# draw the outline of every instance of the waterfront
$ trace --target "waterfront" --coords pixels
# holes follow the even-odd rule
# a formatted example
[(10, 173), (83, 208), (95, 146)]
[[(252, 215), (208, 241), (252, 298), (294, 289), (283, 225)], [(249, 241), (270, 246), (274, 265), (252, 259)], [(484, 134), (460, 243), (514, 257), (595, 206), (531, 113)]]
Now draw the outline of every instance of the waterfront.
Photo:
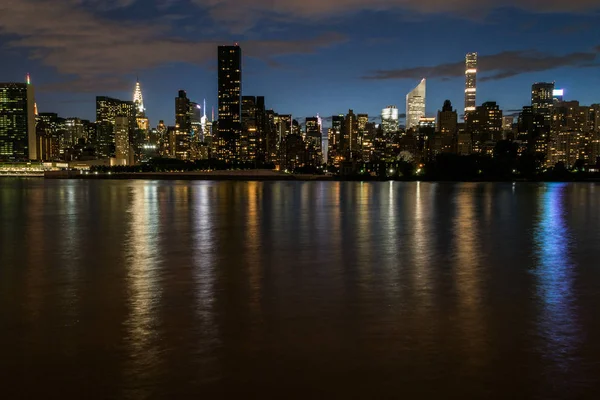
[(0, 184), (0, 338), (4, 348), (0, 364), (0, 383), (5, 398), (38, 398), (54, 392), (65, 398), (190, 398), (194, 397), (345, 398), (597, 398), (600, 394), (600, 321), (597, 317), (600, 306), (600, 185), (592, 184), (337, 182), (265, 182), (58, 180), (2, 178)]

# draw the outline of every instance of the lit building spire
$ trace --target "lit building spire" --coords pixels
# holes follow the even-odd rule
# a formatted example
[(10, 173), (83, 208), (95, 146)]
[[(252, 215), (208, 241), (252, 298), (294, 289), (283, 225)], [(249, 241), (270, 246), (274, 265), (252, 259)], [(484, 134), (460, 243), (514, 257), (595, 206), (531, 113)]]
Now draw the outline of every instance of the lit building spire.
[(144, 115), (145, 114), (145, 110), (144, 106), (142, 93), (141, 88), (139, 81), (137, 79), (134, 93), (133, 100), (136, 106), (138, 114), (140, 115)]
[(26, 82), (27, 84), (31, 84), (30, 74), (28, 72), (26, 75)]

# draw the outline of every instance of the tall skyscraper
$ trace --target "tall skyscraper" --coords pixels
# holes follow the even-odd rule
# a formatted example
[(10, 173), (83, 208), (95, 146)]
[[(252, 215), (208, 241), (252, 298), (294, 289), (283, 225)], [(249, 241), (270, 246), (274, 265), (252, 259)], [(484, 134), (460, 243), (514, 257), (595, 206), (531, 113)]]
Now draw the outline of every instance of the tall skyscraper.
[(35, 112), (34, 90), (31, 84), (28, 75), (26, 83), (0, 83), (0, 160), (16, 160), (20, 161), (29, 160), (38, 160), (36, 141)]
[(238, 158), (241, 161), (255, 161), (257, 152), (257, 100), (256, 96), (242, 96), (242, 127)]
[(467, 118), (467, 114), (475, 111), (476, 107), (476, 99), (477, 67), (478, 53), (469, 53), (466, 55), (465, 84), (465, 109), (464, 107), (465, 118)]
[(390, 105), (382, 110), (381, 116), (382, 124), (382, 130), (385, 135), (389, 135), (393, 133), (398, 131), (399, 125), (399, 111), (395, 105)]
[(420, 119), (426, 115), (426, 80), (424, 77), (416, 88), (407, 94), (406, 99), (406, 130), (418, 128)]
[(136, 107), (136, 111), (138, 116), (144, 116), (145, 114), (145, 110), (144, 106), (142, 93), (140, 84), (139, 79), (136, 83), (136, 84), (134, 92), (133, 101)]
[(218, 46), (218, 119), (218, 158), (227, 162), (232, 162), (238, 159), (238, 150), (242, 126), (241, 121), (241, 110), (242, 52), (239, 46), (236, 45), (232, 46)]
[(346, 157), (347, 160), (352, 157), (352, 153), (356, 153), (358, 150), (358, 143), (357, 139), (358, 129), (358, 122), (357, 115), (350, 109), (346, 115), (343, 127), (344, 127), (342, 137), (340, 143), (340, 148), (341, 150), (340, 155)]
[(184, 90), (180, 90), (178, 93), (178, 97), (175, 98), (175, 120), (176, 124), (174, 133), (175, 137), (173, 143), (175, 144), (174, 149), (174, 154), (177, 159), (185, 160), (190, 159), (190, 144), (193, 133), (193, 128), (192, 124), (196, 103), (191, 102)]
[(136, 110), (136, 119), (138, 128), (145, 131), (149, 131), (149, 121), (145, 113), (146, 110), (144, 106), (143, 98), (140, 84), (138, 79), (136, 82), (133, 98), (133, 100)]
[(96, 99), (96, 119), (97, 125), (96, 154), (98, 158), (110, 158), (115, 157), (116, 144), (115, 129), (116, 117), (125, 117), (130, 120), (129, 126), (129, 139), (132, 143), (134, 136), (136, 109), (135, 105), (133, 101), (125, 101), (99, 95)]

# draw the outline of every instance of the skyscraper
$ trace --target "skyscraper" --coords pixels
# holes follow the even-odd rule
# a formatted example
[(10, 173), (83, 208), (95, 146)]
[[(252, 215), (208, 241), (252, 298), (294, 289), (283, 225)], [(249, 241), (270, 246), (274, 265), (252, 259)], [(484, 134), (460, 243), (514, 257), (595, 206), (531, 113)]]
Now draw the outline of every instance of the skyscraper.
[(341, 150), (340, 155), (346, 157), (347, 160), (352, 157), (352, 152), (356, 152), (358, 149), (357, 144), (358, 122), (356, 114), (350, 109), (345, 117), (344, 126), (342, 137), (340, 143), (340, 148)]
[(141, 88), (139, 80), (135, 82), (136, 84), (133, 97), (133, 101), (136, 109), (136, 119), (138, 128), (145, 131), (149, 130), (149, 121), (145, 114), (145, 110)]
[(554, 91), (555, 83), (548, 83), (542, 82), (540, 83), (536, 83), (532, 85), (531, 98), (531, 105), (534, 116), (540, 116), (539, 123), (545, 126), (550, 126), (552, 115), (552, 111), (554, 100)]
[(241, 107), (242, 55), (241, 48), (237, 45), (232, 46), (218, 46), (218, 119), (218, 158), (227, 162), (231, 162), (238, 159), (238, 150), (242, 126), (241, 121)]
[(99, 95), (96, 99), (96, 117), (97, 127), (96, 150), (96, 155), (100, 158), (108, 158), (115, 157), (115, 148), (116, 144), (115, 129), (116, 117), (126, 117), (131, 121), (128, 125), (129, 131), (129, 137), (130, 143), (133, 139), (135, 126), (136, 108), (133, 101), (125, 101)]
[(0, 160), (38, 160), (36, 141), (35, 108), (34, 91), (28, 76), (27, 83), (0, 83)]
[(465, 118), (467, 118), (467, 114), (475, 111), (476, 107), (476, 89), (477, 67), (478, 53), (469, 53), (466, 55), (465, 84), (465, 109), (464, 107)]
[(407, 94), (406, 99), (406, 130), (418, 128), (420, 118), (425, 117), (426, 113), (426, 80), (424, 77), (416, 88)]
[(382, 110), (381, 116), (382, 124), (382, 130), (385, 135), (389, 135), (393, 133), (398, 131), (399, 123), (399, 111), (395, 105), (390, 105)]
[(192, 125), (195, 103), (192, 103), (187, 97), (187, 93), (183, 90), (178, 91), (178, 97), (175, 98), (175, 122), (176, 122), (174, 134), (176, 139), (172, 142), (175, 144), (174, 150), (174, 154), (177, 159), (186, 160), (190, 158), (190, 143), (193, 130)]

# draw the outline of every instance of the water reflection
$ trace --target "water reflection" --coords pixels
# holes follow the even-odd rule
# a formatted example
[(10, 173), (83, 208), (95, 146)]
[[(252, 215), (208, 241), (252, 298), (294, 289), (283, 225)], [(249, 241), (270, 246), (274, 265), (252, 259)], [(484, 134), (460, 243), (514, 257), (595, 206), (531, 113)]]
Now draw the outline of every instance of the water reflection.
[[(156, 375), (161, 363), (158, 341), (158, 318), (157, 309), (161, 300), (161, 290), (158, 279), (161, 258), (158, 243), (160, 232), (159, 215), (157, 199), (157, 186), (153, 184), (141, 184), (137, 183), (128, 189), (130, 199), (127, 211), (129, 222), (127, 232), (125, 236), (125, 266), (127, 270), (128, 298), (130, 314), (125, 324), (127, 331), (127, 346), (131, 353), (130, 358), (133, 365), (127, 370), (136, 376), (129, 376), (128, 379), (147, 381)], [(140, 385), (138, 391), (145, 392), (144, 385)]]
[(581, 340), (580, 332), (576, 318), (577, 313), (575, 298), (573, 293), (574, 267), (571, 258), (571, 247), (574, 242), (565, 219), (567, 212), (564, 207), (567, 184), (551, 184), (541, 188), (542, 192), (539, 205), (540, 211), (535, 230), (535, 241), (537, 260), (538, 264), (535, 273), (537, 284), (537, 296), (540, 302), (541, 312), (539, 316), (538, 325), (539, 334), (543, 337), (546, 348), (541, 350), (545, 357), (552, 361), (560, 371), (565, 372), (575, 367), (577, 363), (574, 358)]
[[(465, 358), (473, 367), (481, 367), (486, 365), (488, 348), (486, 339), (488, 334), (482, 312), (482, 290), (483, 278), (481, 270), (486, 261), (482, 257), (481, 237), (479, 220), (481, 216), (476, 204), (478, 184), (462, 184), (459, 192), (455, 197), (456, 216), (454, 220), (454, 281), (458, 296), (458, 315), (461, 322), (459, 328), (462, 333), (462, 337), (469, 340), (462, 343)], [(486, 218), (491, 218), (491, 190), (486, 184), (483, 207)]]

